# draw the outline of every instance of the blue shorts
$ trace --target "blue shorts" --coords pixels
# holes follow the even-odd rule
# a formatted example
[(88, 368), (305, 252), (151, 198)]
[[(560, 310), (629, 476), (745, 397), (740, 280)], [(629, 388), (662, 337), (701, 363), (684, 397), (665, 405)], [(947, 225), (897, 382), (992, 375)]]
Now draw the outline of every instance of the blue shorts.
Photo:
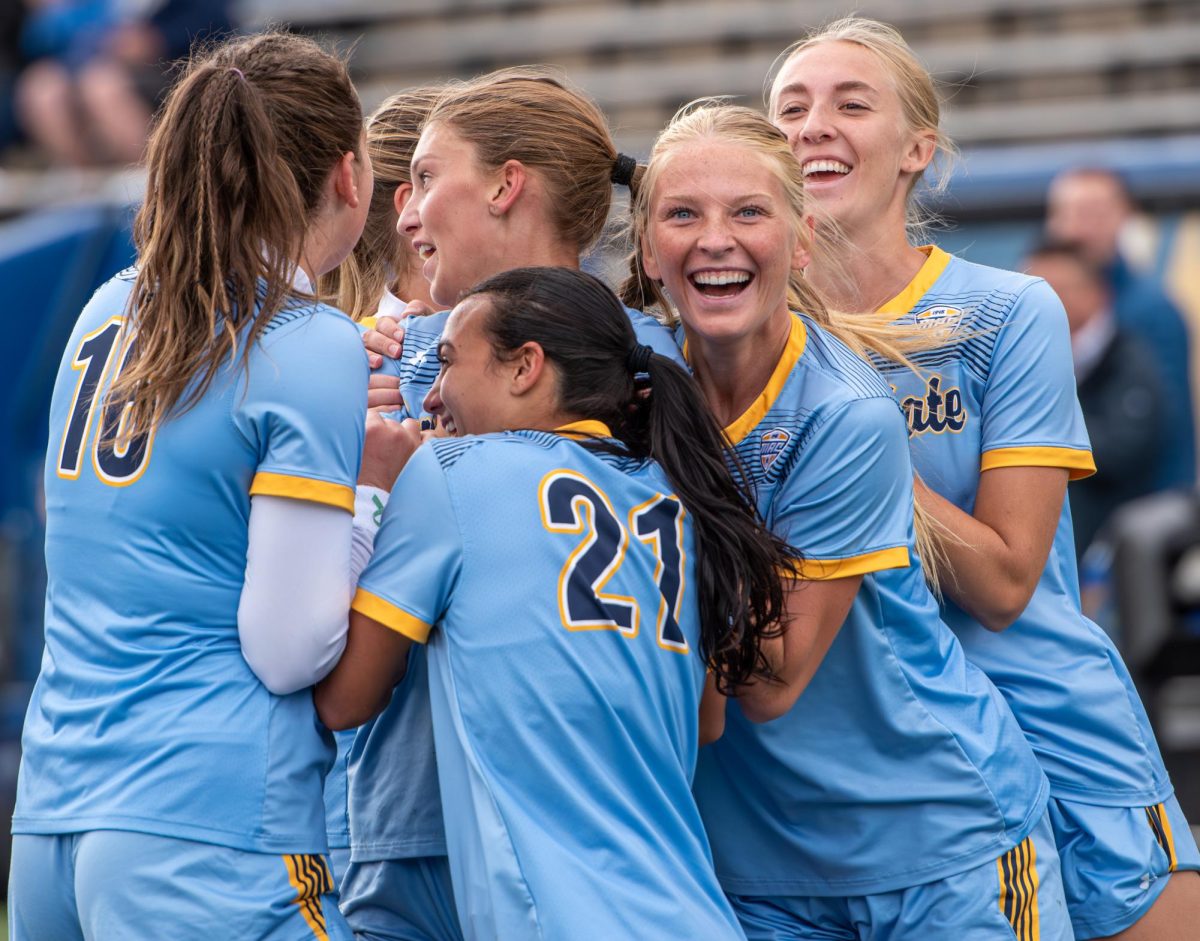
[(1048, 817), (1044, 816), (1029, 837), (995, 861), (928, 884), (866, 896), (729, 897), (749, 941), (857, 941), (868, 938), (885, 938), (889, 941), (929, 941), (933, 939), (969, 939), (979, 941), (1072, 941), (1073, 936), (1064, 898), (1058, 858)]
[(342, 910), (358, 941), (464, 941), (456, 910), (448, 859), (443, 855), (382, 861), (351, 862), (341, 885)]
[(311, 854), (281, 855), (250, 852), (214, 845), (136, 832), (98, 830), (64, 835), (17, 834), (13, 836), (9, 902), (9, 941), (102, 941), (153, 936), (178, 941), (210, 941), (214, 938), (251, 938), (263, 941), (352, 941), (352, 935), (340, 913), (325, 857)]
[(1061, 859), (1067, 903), (1077, 939), (1106, 937), (1127, 929), (1146, 913), (1165, 887), (1169, 873), (1179, 870), (1200, 870), (1200, 851), (1174, 795), (1153, 807), (1107, 807), (1051, 798), (1049, 810)]
[(334, 884), (339, 890), (350, 863), (350, 847), (331, 847), (328, 854), (328, 860), (333, 878)]

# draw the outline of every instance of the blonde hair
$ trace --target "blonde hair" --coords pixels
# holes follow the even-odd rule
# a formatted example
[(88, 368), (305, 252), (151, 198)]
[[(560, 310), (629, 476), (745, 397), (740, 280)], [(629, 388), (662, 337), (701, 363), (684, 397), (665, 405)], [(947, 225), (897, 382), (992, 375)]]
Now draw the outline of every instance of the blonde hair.
[(375, 314), (385, 289), (394, 289), (399, 279), (410, 271), (415, 254), (409, 242), (398, 234), (394, 195), (397, 186), (411, 182), (411, 159), (425, 121), (442, 92), (442, 86), (424, 86), (406, 90), (389, 97), (367, 118), (366, 139), (374, 173), (374, 185), (370, 208), (362, 236), (352, 252), (339, 267), (321, 279), (321, 293), (355, 320)]
[(324, 182), (343, 154), (360, 150), (362, 109), (343, 60), (322, 50), (309, 38), (272, 32), (228, 41), (196, 52), (163, 105), (148, 143), (146, 196), (133, 225), (139, 268), (129, 303), (124, 336), (133, 338), (125, 365), (109, 392), (108, 412), (123, 414), (116, 433), (123, 438), (148, 432), (172, 413), (196, 405), (224, 365), (248, 358), (252, 342), (294, 291), (290, 282), (308, 227), (320, 211)]
[(548, 191), (553, 220), (563, 239), (583, 254), (596, 243), (605, 224), (612, 201), (613, 174), (617, 153), (605, 117), (597, 105), (553, 69), (529, 66), (501, 70), (449, 88), (430, 113), (427, 125), (445, 123), (475, 147), (478, 162), (492, 170), (513, 159), (536, 172)]
[[(816, 45), (834, 42), (849, 42), (864, 48), (876, 56), (891, 77), (899, 98), (904, 119), (909, 130), (932, 133), (936, 156), (929, 166), (935, 168), (936, 180), (928, 187), (935, 193), (944, 191), (949, 178), (949, 172), (958, 153), (956, 145), (941, 128), (941, 101), (931, 74), (919, 60), (900, 32), (888, 24), (868, 18), (849, 16), (815, 29), (786, 49), (778, 56), (767, 77), (767, 107), (772, 116), (777, 111), (777, 78), (794, 58)], [(928, 171), (928, 167), (912, 177), (906, 209), (907, 223), (911, 234), (918, 237), (934, 218), (913, 195), (917, 184)]]
[[(702, 99), (681, 108), (654, 143), (648, 164), (635, 172), (631, 223), (633, 250), (629, 261), (630, 273), (620, 290), (621, 300), (630, 307), (655, 307), (670, 324), (678, 323), (678, 316), (658, 283), (647, 276), (642, 261), (655, 185), (673, 150), (688, 143), (708, 139), (740, 146), (761, 156), (783, 192), (791, 226), (799, 243), (811, 245), (823, 235), (811, 232), (805, 220), (811, 212), (804, 187), (803, 172), (784, 135), (759, 112), (716, 99)], [(868, 362), (872, 355), (915, 369), (909, 355), (942, 345), (944, 336), (893, 322), (890, 315), (876, 312), (850, 314), (832, 309), (799, 271), (794, 270), (789, 277), (787, 300), (790, 309), (803, 311), (823, 328)], [(937, 592), (941, 573), (948, 568), (942, 544), (948, 538), (943, 528), (914, 504), (914, 524), (917, 546), (929, 584)]]

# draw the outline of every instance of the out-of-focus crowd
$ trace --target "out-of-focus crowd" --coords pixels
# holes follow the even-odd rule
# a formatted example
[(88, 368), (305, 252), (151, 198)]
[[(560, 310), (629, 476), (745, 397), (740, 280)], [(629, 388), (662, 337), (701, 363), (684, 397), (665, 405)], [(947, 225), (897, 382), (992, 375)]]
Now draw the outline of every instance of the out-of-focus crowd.
[(152, 112), (170, 83), (172, 63), (185, 55), (195, 40), (227, 32), (233, 27), (229, 0), (0, 0), (0, 152), (19, 142), (28, 142), (54, 164), (71, 167), (136, 163), (141, 157)]

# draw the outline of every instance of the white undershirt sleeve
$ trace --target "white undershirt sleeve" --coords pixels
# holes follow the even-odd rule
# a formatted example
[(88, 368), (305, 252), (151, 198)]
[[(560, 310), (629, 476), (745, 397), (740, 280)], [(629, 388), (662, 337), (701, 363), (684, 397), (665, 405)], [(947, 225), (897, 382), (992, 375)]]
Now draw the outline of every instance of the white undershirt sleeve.
[(375, 536), (378, 530), (390, 495), (388, 491), (369, 486), (359, 485), (356, 490), (355, 511), (351, 549), (350, 572), (351, 579), (350, 593), (353, 597), (359, 579), (373, 552)]
[(251, 498), (246, 574), (238, 611), (238, 629), (243, 656), (255, 674), (272, 693), (283, 696), (315, 684), (332, 669), (345, 646), (348, 618), (348, 586), (358, 579), (350, 571), (352, 520), (343, 508), (271, 495), (256, 495)]

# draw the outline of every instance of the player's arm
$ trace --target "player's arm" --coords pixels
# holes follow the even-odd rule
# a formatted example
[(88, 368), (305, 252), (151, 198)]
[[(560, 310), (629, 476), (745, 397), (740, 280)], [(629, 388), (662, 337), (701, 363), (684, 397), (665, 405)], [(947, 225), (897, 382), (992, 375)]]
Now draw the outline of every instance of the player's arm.
[(775, 675), (772, 680), (758, 680), (739, 689), (738, 698), (744, 713), (753, 722), (765, 722), (778, 718), (790, 710), (815, 674), (847, 616), (862, 581), (862, 574), (849, 577), (818, 581), (792, 579), (786, 591), (787, 623), (781, 636), (767, 641), (764, 648)]
[(724, 731), (725, 721), (726, 697), (717, 690), (715, 674), (709, 672), (706, 678), (699, 711), (699, 742), (701, 746), (709, 744), (720, 738)]
[(917, 502), (945, 530), (945, 537), (939, 541), (949, 564), (942, 591), (989, 630), (1002, 631), (1021, 614), (1035, 590), (1048, 557), (1062, 511), (1068, 479), (1087, 475), (1095, 469), (1076, 395), (1067, 319), (1060, 301), (1045, 282), (1033, 280), (1021, 292), (1007, 321), (998, 328), (991, 356), (989, 377), (981, 403), (980, 477), (974, 504), (968, 513), (921, 483), (916, 486)]
[[(444, 474), (432, 447), (417, 447), (396, 481), (373, 542), (373, 553), (350, 604), (349, 629), (345, 651), (334, 670), (315, 688), (314, 701), (321, 720), (333, 730), (360, 726), (385, 708), (395, 685), (404, 678), (411, 643), (426, 643), (433, 624), (440, 623), (450, 601), (461, 564), (462, 544)], [(405, 427), (385, 430), (396, 434), (404, 447), (412, 447), (409, 422)]]
[(315, 687), (314, 700), (319, 717), (328, 728), (335, 730), (354, 728), (367, 722), (385, 708), (395, 686), (404, 678), (411, 639), (358, 611), (351, 611), (348, 636), (344, 652), (336, 667)]
[(949, 574), (940, 585), (944, 594), (991, 631), (1002, 631), (1022, 613), (1036, 588), (1051, 549), (1065, 497), (1069, 471), (1064, 467), (997, 467), (981, 473), (973, 514), (964, 512), (917, 479), (915, 486), (917, 502), (945, 533), (939, 543), (948, 564)]
[(813, 678), (846, 618), (866, 574), (910, 565), (908, 543), (912, 517), (911, 465), (904, 419), (891, 398), (877, 397), (846, 402), (810, 434), (802, 466), (813, 469), (790, 475), (779, 487), (771, 527), (801, 554), (785, 584), (786, 622), (781, 635), (767, 642), (765, 650), (776, 678), (750, 684), (737, 692), (744, 711), (752, 721), (768, 721), (787, 713)]
[(272, 694), (286, 695), (312, 685), (330, 670), (344, 647), (346, 632), (346, 572), (351, 540), (351, 516), (343, 508), (259, 493), (251, 498), (245, 579), (237, 615), (238, 633), (243, 656), (253, 672)]

